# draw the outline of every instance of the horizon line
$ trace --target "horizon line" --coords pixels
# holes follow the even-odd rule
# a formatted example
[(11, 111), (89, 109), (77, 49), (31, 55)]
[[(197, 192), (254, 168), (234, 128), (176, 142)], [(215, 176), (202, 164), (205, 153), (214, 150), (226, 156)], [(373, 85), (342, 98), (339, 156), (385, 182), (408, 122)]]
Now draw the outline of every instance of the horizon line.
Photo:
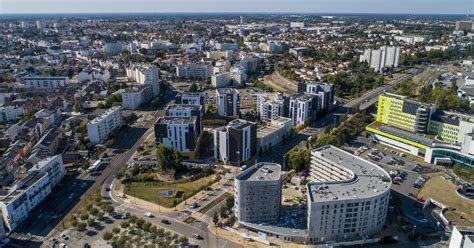
[(444, 15), (461, 16), (465, 16), (470, 17), (470, 15), (474, 15), (474, 13), (467, 13), (463, 14), (459, 13), (410, 13), (388, 12), (296, 12), (274, 11), (265, 12), (259, 11), (212, 11), (208, 12), (202, 11), (198, 12), (186, 11), (172, 11), (152, 12), (139, 11), (135, 12), (22, 12), (0, 13), (0, 16), (17, 15), (90, 15), (97, 14), (95, 15), (106, 14), (108, 15), (113, 14), (121, 14), (119, 15), (127, 14), (131, 15), (136, 14), (287, 14), (310, 15), (349, 15), (347, 14), (354, 15)]

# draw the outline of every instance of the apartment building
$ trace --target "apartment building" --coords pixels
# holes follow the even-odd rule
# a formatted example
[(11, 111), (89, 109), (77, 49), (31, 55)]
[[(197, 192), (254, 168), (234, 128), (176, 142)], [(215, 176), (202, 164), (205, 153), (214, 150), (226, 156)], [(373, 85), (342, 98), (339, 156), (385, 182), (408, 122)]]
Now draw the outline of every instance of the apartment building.
[(122, 108), (128, 110), (134, 110), (138, 109), (141, 105), (148, 102), (152, 100), (154, 96), (152, 85), (139, 85), (141, 86), (133, 87), (131, 88), (121, 94), (122, 96)]
[(11, 106), (8, 106), (4, 107), (0, 107), (0, 123), (5, 123), (17, 120), (17, 117), (24, 114), (24, 111), (22, 107)]
[(15, 230), (26, 219), (33, 209), (41, 203), (51, 192), (51, 188), (47, 172), (35, 171), (29, 173), (22, 178), (13, 183), (10, 187), (0, 192), (0, 208), (2, 213), (5, 226), (11, 231)]
[(63, 178), (65, 174), (65, 168), (63, 162), (62, 156), (61, 154), (53, 156), (49, 157), (48, 157), (38, 162), (31, 167), (28, 171), (30, 173), (36, 171), (43, 172), (47, 173), (49, 180), (50, 187), (52, 188), (58, 185), (59, 183)]
[(175, 103), (178, 104), (184, 104), (189, 105), (187, 104), (196, 105), (201, 105), (203, 113), (204, 113), (205, 109), (205, 93), (203, 92), (181, 92), (183, 93), (178, 93), (175, 98)]
[(207, 80), (211, 77), (212, 73), (212, 66), (211, 64), (199, 63), (194, 63), (192, 64), (181, 64), (176, 66), (176, 73), (179, 78), (191, 79), (196, 80)]
[(157, 66), (151, 65), (140, 64), (136, 64), (126, 69), (127, 77), (132, 81), (136, 82), (141, 85), (151, 85), (153, 92), (153, 97), (159, 96), (160, 90), (160, 80), (159, 69)]
[(294, 126), (307, 124), (315, 120), (317, 114), (321, 107), (318, 103), (316, 96), (311, 94), (305, 93), (298, 93), (290, 97), (289, 104), (289, 118), (291, 118)]
[(305, 23), (303, 22), (290, 22), (290, 28), (303, 28), (305, 27)]
[(216, 103), (218, 111), (219, 116), (238, 116), (240, 113), (240, 96), (239, 91), (233, 88), (218, 88), (220, 89), (216, 89)]
[(321, 111), (328, 112), (332, 111), (334, 108), (334, 100), (335, 102), (334, 95), (335, 93), (333, 85), (327, 84), (329, 83), (315, 82), (309, 82), (302, 85), (305, 87), (305, 91), (306, 93), (318, 96), (319, 100), (321, 103)]
[(113, 56), (118, 55), (123, 52), (124, 49), (122, 44), (118, 42), (113, 42), (115, 43), (105, 43), (105, 44), (103, 48), (104, 53), (109, 56)]
[(292, 128), (292, 120), (288, 118), (284, 117), (278, 117), (273, 119), (272, 119), (264, 126), (258, 128), (257, 133), (257, 151), (259, 156), (277, 146), (283, 142), (287, 138), (290, 136)]
[(455, 30), (459, 31), (470, 32), (474, 30), (474, 22), (472, 21), (456, 21), (456, 23)]
[(232, 59), (233, 51), (231, 50), (227, 50), (223, 51), (207, 51), (206, 54), (206, 58), (214, 60), (218, 60), (222, 59), (226, 60), (230, 60)]
[(69, 78), (67, 77), (55, 76), (26, 76), (28, 77), (23, 77), (23, 81), (25, 85), (25, 86), (33, 88), (42, 89), (64, 88), (65, 87), (69, 84)]
[(221, 88), (230, 86), (232, 82), (232, 73), (230, 72), (221, 72), (223, 73), (218, 73), (211, 76), (211, 83), (212, 87), (217, 88)]
[(264, 163), (258, 163), (236, 175), (234, 184), (235, 194), (235, 215), (239, 224), (245, 226), (246, 223), (256, 223), (276, 221), (279, 219), (281, 206), (282, 180), (281, 165), (274, 163), (262, 162)]
[(231, 163), (239, 165), (249, 160), (251, 157), (256, 155), (257, 149), (257, 131), (256, 124), (245, 120), (238, 119), (232, 121), (226, 126), (214, 129), (214, 158), (225, 163)]
[(199, 139), (198, 125), (196, 116), (184, 117), (176, 117), (166, 116), (158, 118), (154, 125), (156, 142), (158, 144), (164, 144), (162, 145), (173, 147), (181, 152), (182, 152), (183, 156), (193, 159), (195, 158), (195, 151), (197, 147)]
[(288, 116), (288, 107), (289, 101), (287, 97), (285, 97), (280, 93), (262, 93), (257, 95), (257, 110), (259, 117), (261, 121), (270, 121), (277, 118), (281, 117)]
[(166, 116), (175, 117), (188, 117), (195, 116), (196, 118), (196, 131), (199, 137), (203, 130), (203, 120), (202, 122), (203, 114), (202, 105), (180, 104), (170, 104), (166, 109)]
[(346, 241), (360, 239), (362, 235), (372, 235), (382, 230), (386, 220), (390, 194), (391, 179), (388, 173), (378, 166), (368, 161), (333, 146), (325, 146), (311, 151), (310, 176), (311, 182), (307, 184), (307, 192), (308, 196), (307, 213), (308, 218), (307, 225), (309, 243), (316, 243)]
[(87, 126), (89, 141), (93, 144), (100, 144), (104, 142), (108, 137), (119, 129), (123, 124), (123, 120), (121, 114), (121, 107), (113, 107), (105, 111), (105, 112), (88, 123)]
[(400, 47), (396, 46), (384, 46), (378, 49), (366, 49), (359, 59), (362, 62), (367, 62), (370, 68), (373, 68), (377, 72), (382, 72), (385, 68), (398, 67), (399, 65), (400, 51)]
[(414, 35), (403, 35), (399, 36), (395, 36), (394, 39), (399, 42), (402, 41), (406, 43), (413, 44), (413, 45), (417, 43), (426, 42), (430, 40), (431, 38), (430, 36)]

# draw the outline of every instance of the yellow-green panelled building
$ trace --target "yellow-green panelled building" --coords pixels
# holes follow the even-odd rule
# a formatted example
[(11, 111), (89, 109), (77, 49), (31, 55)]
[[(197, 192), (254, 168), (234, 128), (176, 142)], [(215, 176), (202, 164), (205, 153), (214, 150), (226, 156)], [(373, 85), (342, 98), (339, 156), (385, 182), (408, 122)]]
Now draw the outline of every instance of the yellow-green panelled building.
[(379, 97), (378, 104), (378, 109), (375, 122), (367, 126), (366, 130), (373, 133), (375, 139), (381, 143), (414, 155), (423, 157), (426, 162), (438, 164), (447, 163), (455, 163), (472, 168), (474, 167), (474, 118), (463, 114), (444, 112), (440, 110), (436, 110), (431, 104), (427, 104), (411, 100), (404, 96), (389, 93), (385, 93)]

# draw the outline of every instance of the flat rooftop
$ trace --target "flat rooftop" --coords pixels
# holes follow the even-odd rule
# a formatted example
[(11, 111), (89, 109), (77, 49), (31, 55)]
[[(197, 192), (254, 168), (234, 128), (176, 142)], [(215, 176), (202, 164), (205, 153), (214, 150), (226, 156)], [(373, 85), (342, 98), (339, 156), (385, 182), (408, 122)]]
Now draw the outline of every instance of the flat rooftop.
[(185, 117), (174, 117), (167, 116), (158, 118), (155, 124), (191, 124), (196, 122), (196, 118), (195, 116)]
[(434, 142), (434, 140), (428, 137), (423, 136), (400, 129), (390, 126), (384, 124), (379, 122), (375, 122), (371, 124), (368, 127), (372, 128), (377, 129), (385, 133), (396, 136), (400, 138), (408, 140), (427, 146), (432, 146)]
[(291, 119), (283, 117), (273, 120), (269, 123), (268, 124), (257, 129), (257, 138), (265, 137), (269, 135), (271, 135), (275, 132), (286, 127), (285, 126), (284, 124), (287, 122), (290, 122), (291, 124)]
[(68, 78), (69, 77), (61, 76), (31, 76), (27, 76), (22, 79), (29, 80), (67, 80)]
[(312, 155), (328, 160), (335, 164), (316, 165), (312, 160), (310, 172), (311, 175), (316, 174), (319, 181), (314, 181), (308, 184), (309, 202), (320, 202), (340, 200), (348, 200), (352, 199), (373, 197), (381, 194), (389, 190), (391, 185), (391, 180), (389, 174), (377, 165), (333, 146), (326, 146), (312, 150)]
[(262, 163), (258, 163), (251, 167), (238, 174), (236, 177), (237, 180), (248, 181), (273, 181), (280, 180), (281, 178), (281, 165), (274, 163), (260, 162)]
[(117, 107), (113, 107), (108, 109), (103, 113), (92, 120), (90, 123), (97, 123), (101, 121), (107, 117), (114, 112), (121, 109), (121, 107), (119, 106), (115, 106)]
[(4, 202), (6, 206), (7, 205), (12, 201), (19, 195), (36, 183), (41, 179), (46, 176), (47, 176), (47, 173), (39, 171), (33, 171), (31, 172), (23, 175), (23, 177), (17, 180), (13, 183), (12, 182), (11, 188), (7, 191), (1, 191), (0, 194), (0, 201)]
[(180, 92), (182, 93), (178, 93), (177, 96), (186, 97), (198, 97), (203, 96), (206, 94), (203, 92)]
[(240, 129), (248, 126), (251, 125), (255, 124), (255, 123), (245, 120), (241, 119), (237, 119), (229, 122), (227, 126), (229, 128)]
[(306, 93), (302, 92), (291, 96), (290, 99), (294, 99), (306, 101), (310, 100), (314, 98), (314, 95), (313, 95)]
[(217, 90), (216, 88), (216, 92), (220, 94), (239, 94), (239, 92), (234, 88), (218, 88)]
[(170, 104), (167, 108), (166, 110), (192, 110), (201, 111), (202, 107), (201, 105), (185, 104)]

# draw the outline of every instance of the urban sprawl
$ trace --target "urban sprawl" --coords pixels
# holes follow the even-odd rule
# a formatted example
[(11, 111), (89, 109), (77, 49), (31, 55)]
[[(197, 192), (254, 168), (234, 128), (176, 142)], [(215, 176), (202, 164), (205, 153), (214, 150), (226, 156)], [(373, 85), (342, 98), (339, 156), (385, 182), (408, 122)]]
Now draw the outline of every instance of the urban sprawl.
[(474, 248), (474, 22), (466, 16), (322, 15), (270, 14), (92, 15), (4, 15), (0, 19), (0, 247), (306, 247), (385, 247), (433, 247)]

